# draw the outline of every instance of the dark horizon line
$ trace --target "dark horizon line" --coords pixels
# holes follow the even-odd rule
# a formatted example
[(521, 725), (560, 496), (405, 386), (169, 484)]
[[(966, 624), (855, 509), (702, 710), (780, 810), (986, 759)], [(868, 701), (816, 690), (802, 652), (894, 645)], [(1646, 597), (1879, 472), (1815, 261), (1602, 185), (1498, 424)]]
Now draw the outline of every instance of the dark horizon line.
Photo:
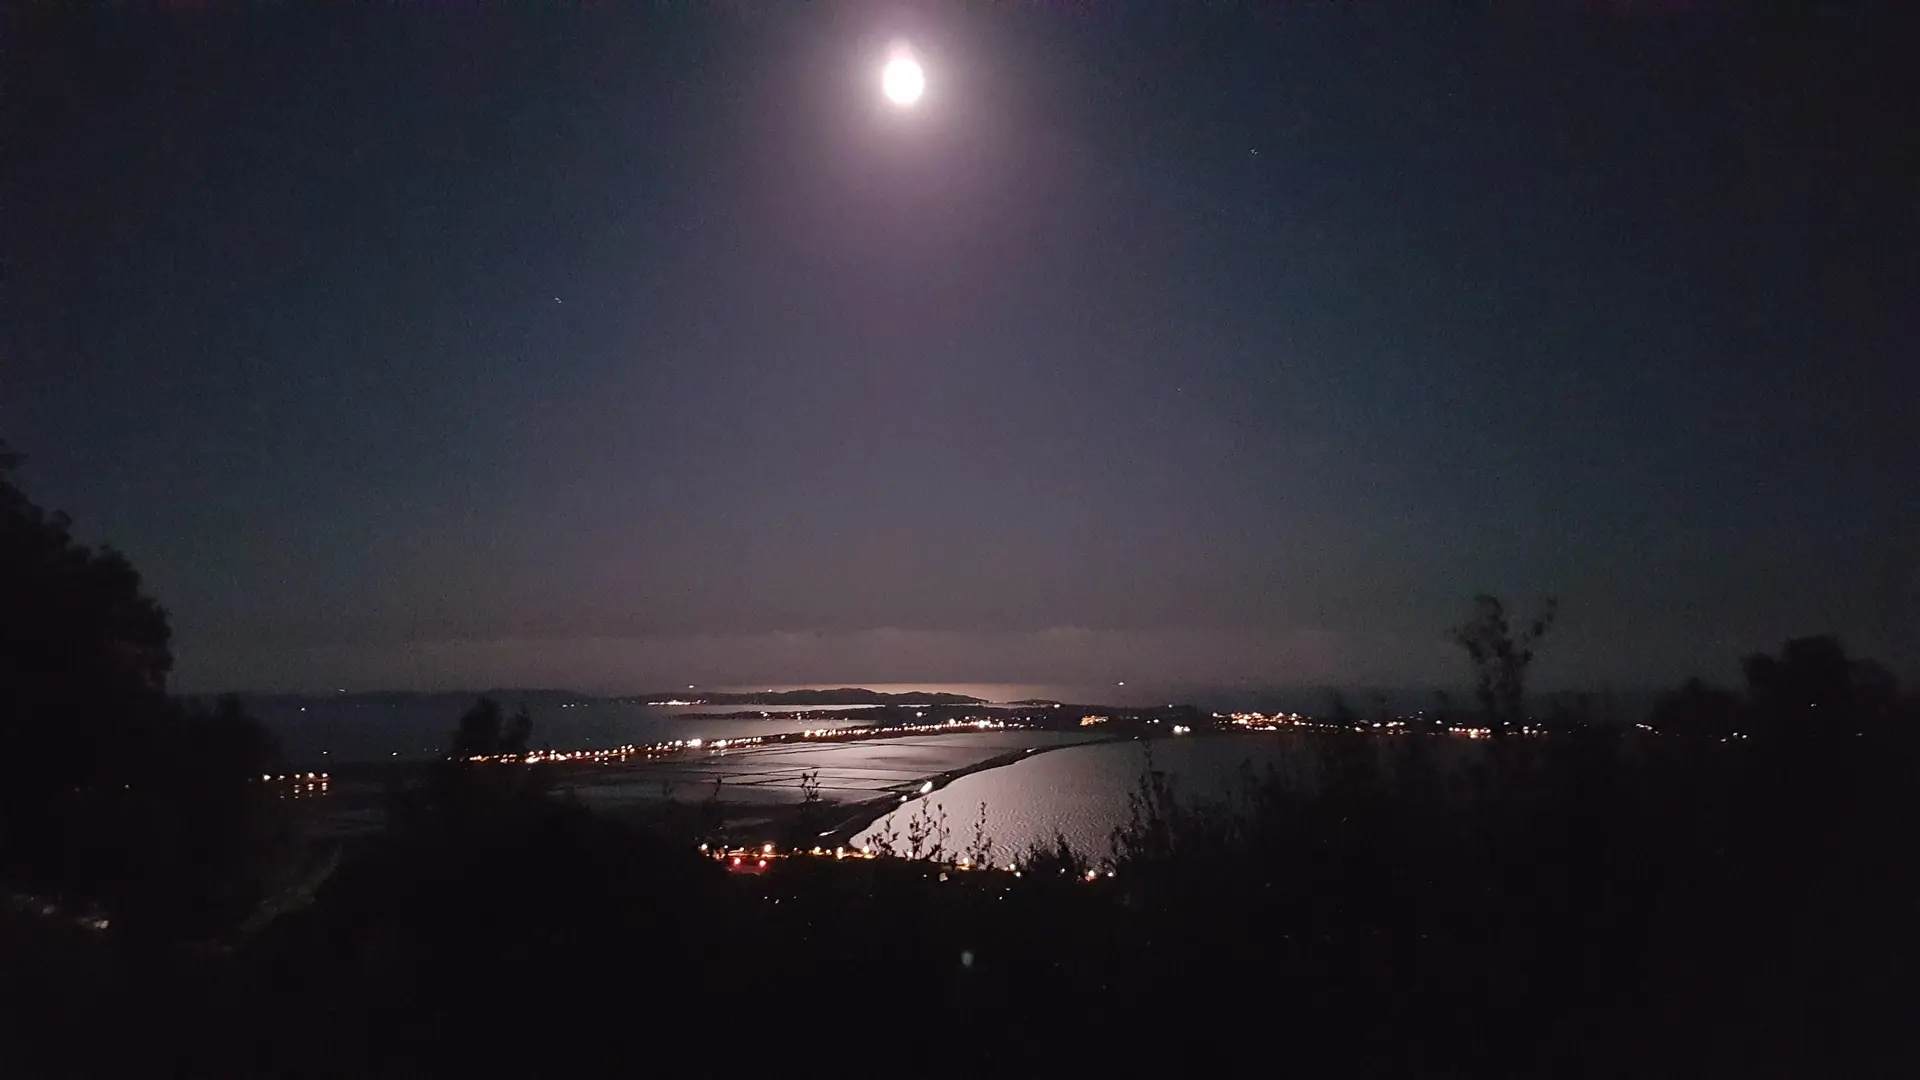
[[(595, 692), (558, 687), (497, 687), (449, 689), (396, 688), (316, 690), (274, 690), (240, 689), (176, 691), (181, 698), (215, 698), (231, 694), (240, 698), (322, 701), (352, 698), (496, 697), (528, 696), (603, 701), (653, 701), (684, 700), (693, 705), (711, 702), (677, 697), (687, 691)], [(1472, 704), (1475, 691), (1469, 686), (1400, 685), (1312, 683), (1247, 686), (1243, 684), (1142, 684), (1139, 689), (1171, 688), (1214, 695), (1344, 695), (1354, 704), (1365, 704), (1377, 695), (1433, 697), (1445, 693), (1453, 704)], [(907, 691), (876, 691), (864, 686), (819, 684), (774, 690), (716, 690), (699, 696), (745, 697), (760, 693), (861, 693), (890, 699), (889, 703), (917, 694), (951, 697), (971, 697), (925, 687)], [(1585, 695), (1597, 697), (1655, 695), (1677, 689), (1677, 683), (1641, 686), (1547, 687), (1529, 691), (1530, 696), (1554, 698)], [(1004, 701), (980, 699), (981, 704), (1014, 704), (1035, 702), (1085, 704), (1052, 698), (1023, 698)], [(1043, 681), (1004, 682), (966, 680), (957, 685), (1047, 686)]]

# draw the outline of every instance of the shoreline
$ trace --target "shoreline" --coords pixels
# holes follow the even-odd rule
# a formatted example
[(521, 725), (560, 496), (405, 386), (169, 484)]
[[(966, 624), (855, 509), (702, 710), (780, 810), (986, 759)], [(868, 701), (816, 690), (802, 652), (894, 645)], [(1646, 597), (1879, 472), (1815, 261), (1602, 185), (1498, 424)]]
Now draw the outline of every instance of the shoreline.
[[(1071, 741), (1015, 749), (948, 770), (903, 781), (873, 797), (857, 801), (824, 804), (817, 820), (832, 821), (831, 826), (805, 839), (799, 846), (850, 846), (853, 837), (901, 807), (939, 791), (968, 775), (1007, 766), (1049, 751), (1152, 738), (1136, 733), (1113, 733)], [(330, 774), (336, 786), (332, 794), (315, 800), (319, 820), (331, 820), (339, 830), (324, 830), (329, 837), (372, 831), (370, 822), (362, 820), (346, 826), (346, 820), (371, 814), (383, 816), (386, 794), (427, 774), (436, 763), (415, 761), (342, 763)], [(762, 804), (728, 804), (725, 825), (760, 825), (778, 833), (792, 830), (804, 805), (797, 803)], [(628, 804), (593, 808), (593, 814), (632, 825), (661, 824), (660, 815), (677, 816), (676, 807), (691, 808), (692, 804), (642, 799)], [(607, 765), (584, 762), (541, 767), (553, 769), (556, 790), (571, 788), (575, 783), (612, 779)], [(792, 732), (772, 739), (770, 743), (817, 741)], [(920, 732), (876, 736), (876, 742)], [(822, 744), (840, 740), (820, 739)]]
[(857, 803), (845, 804), (848, 813), (834, 826), (818, 834), (817, 839), (821, 847), (850, 846), (852, 838), (898, 809), (941, 790), (955, 781), (972, 774), (1004, 767), (1051, 751), (1142, 739), (1137, 735), (1108, 735), (1083, 741), (1023, 748), (934, 775), (918, 779), (884, 795)]

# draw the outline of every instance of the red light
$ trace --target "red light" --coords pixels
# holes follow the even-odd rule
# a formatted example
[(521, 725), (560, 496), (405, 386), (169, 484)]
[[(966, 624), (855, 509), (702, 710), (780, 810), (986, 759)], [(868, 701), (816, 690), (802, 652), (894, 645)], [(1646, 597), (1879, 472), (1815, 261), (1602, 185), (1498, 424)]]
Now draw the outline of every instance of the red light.
[(737, 856), (732, 858), (731, 864), (735, 866), (740, 866), (742, 859)]

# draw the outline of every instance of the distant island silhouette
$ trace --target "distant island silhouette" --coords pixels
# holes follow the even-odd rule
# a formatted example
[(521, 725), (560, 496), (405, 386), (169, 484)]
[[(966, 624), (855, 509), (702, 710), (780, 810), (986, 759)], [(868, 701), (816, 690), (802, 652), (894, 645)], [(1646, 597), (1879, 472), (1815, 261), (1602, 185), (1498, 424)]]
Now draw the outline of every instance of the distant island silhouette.
[[(598, 695), (550, 688), (495, 688), (473, 691), (337, 691), (333, 693), (241, 694), (241, 699), (258, 706), (342, 705), (389, 706), (436, 704), (464, 706), (479, 696), (540, 707), (606, 702), (686, 706), (739, 706), (762, 705), (775, 707), (882, 706), (977, 706), (993, 704), (984, 698), (940, 692), (884, 692), (858, 687), (842, 687), (770, 691)], [(1053, 701), (1027, 700), (1007, 704), (1026, 706), (1051, 706)], [(211, 702), (215, 695), (193, 696)]]
[(703, 693), (693, 696), (662, 694), (642, 697), (648, 703), (698, 705), (843, 706), (866, 705), (988, 705), (986, 699), (948, 693), (924, 692), (889, 693), (862, 688), (843, 687), (830, 689), (810, 689), (733, 693)]

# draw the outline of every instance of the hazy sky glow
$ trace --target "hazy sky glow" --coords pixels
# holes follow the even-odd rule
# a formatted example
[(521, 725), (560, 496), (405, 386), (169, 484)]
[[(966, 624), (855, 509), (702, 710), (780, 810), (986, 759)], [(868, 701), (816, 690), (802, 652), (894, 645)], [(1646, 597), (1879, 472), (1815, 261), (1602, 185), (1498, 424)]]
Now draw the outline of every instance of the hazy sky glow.
[[(521, 684), (640, 690), (696, 682), (1430, 683), (1458, 675), (1442, 636), (1477, 589), (1563, 600), (1544, 674), (1559, 684), (1662, 684), (1796, 634), (1830, 630), (1909, 676), (1920, 674), (1920, 437), (1915, 436), (1916, 108), (1892, 34), (1840, 18), (1768, 26), (1715, 15), (1453, 23), (1304, 4), (1272, 16), (1075, 14), (823, 3), (663, 16), (119, 17), (32, 24), (9, 53), (0, 434), (29, 455), (28, 490), (128, 552), (173, 614), (185, 689)], [(933, 84), (911, 109), (887, 101), (876, 75), (898, 41), (912, 41)]]

